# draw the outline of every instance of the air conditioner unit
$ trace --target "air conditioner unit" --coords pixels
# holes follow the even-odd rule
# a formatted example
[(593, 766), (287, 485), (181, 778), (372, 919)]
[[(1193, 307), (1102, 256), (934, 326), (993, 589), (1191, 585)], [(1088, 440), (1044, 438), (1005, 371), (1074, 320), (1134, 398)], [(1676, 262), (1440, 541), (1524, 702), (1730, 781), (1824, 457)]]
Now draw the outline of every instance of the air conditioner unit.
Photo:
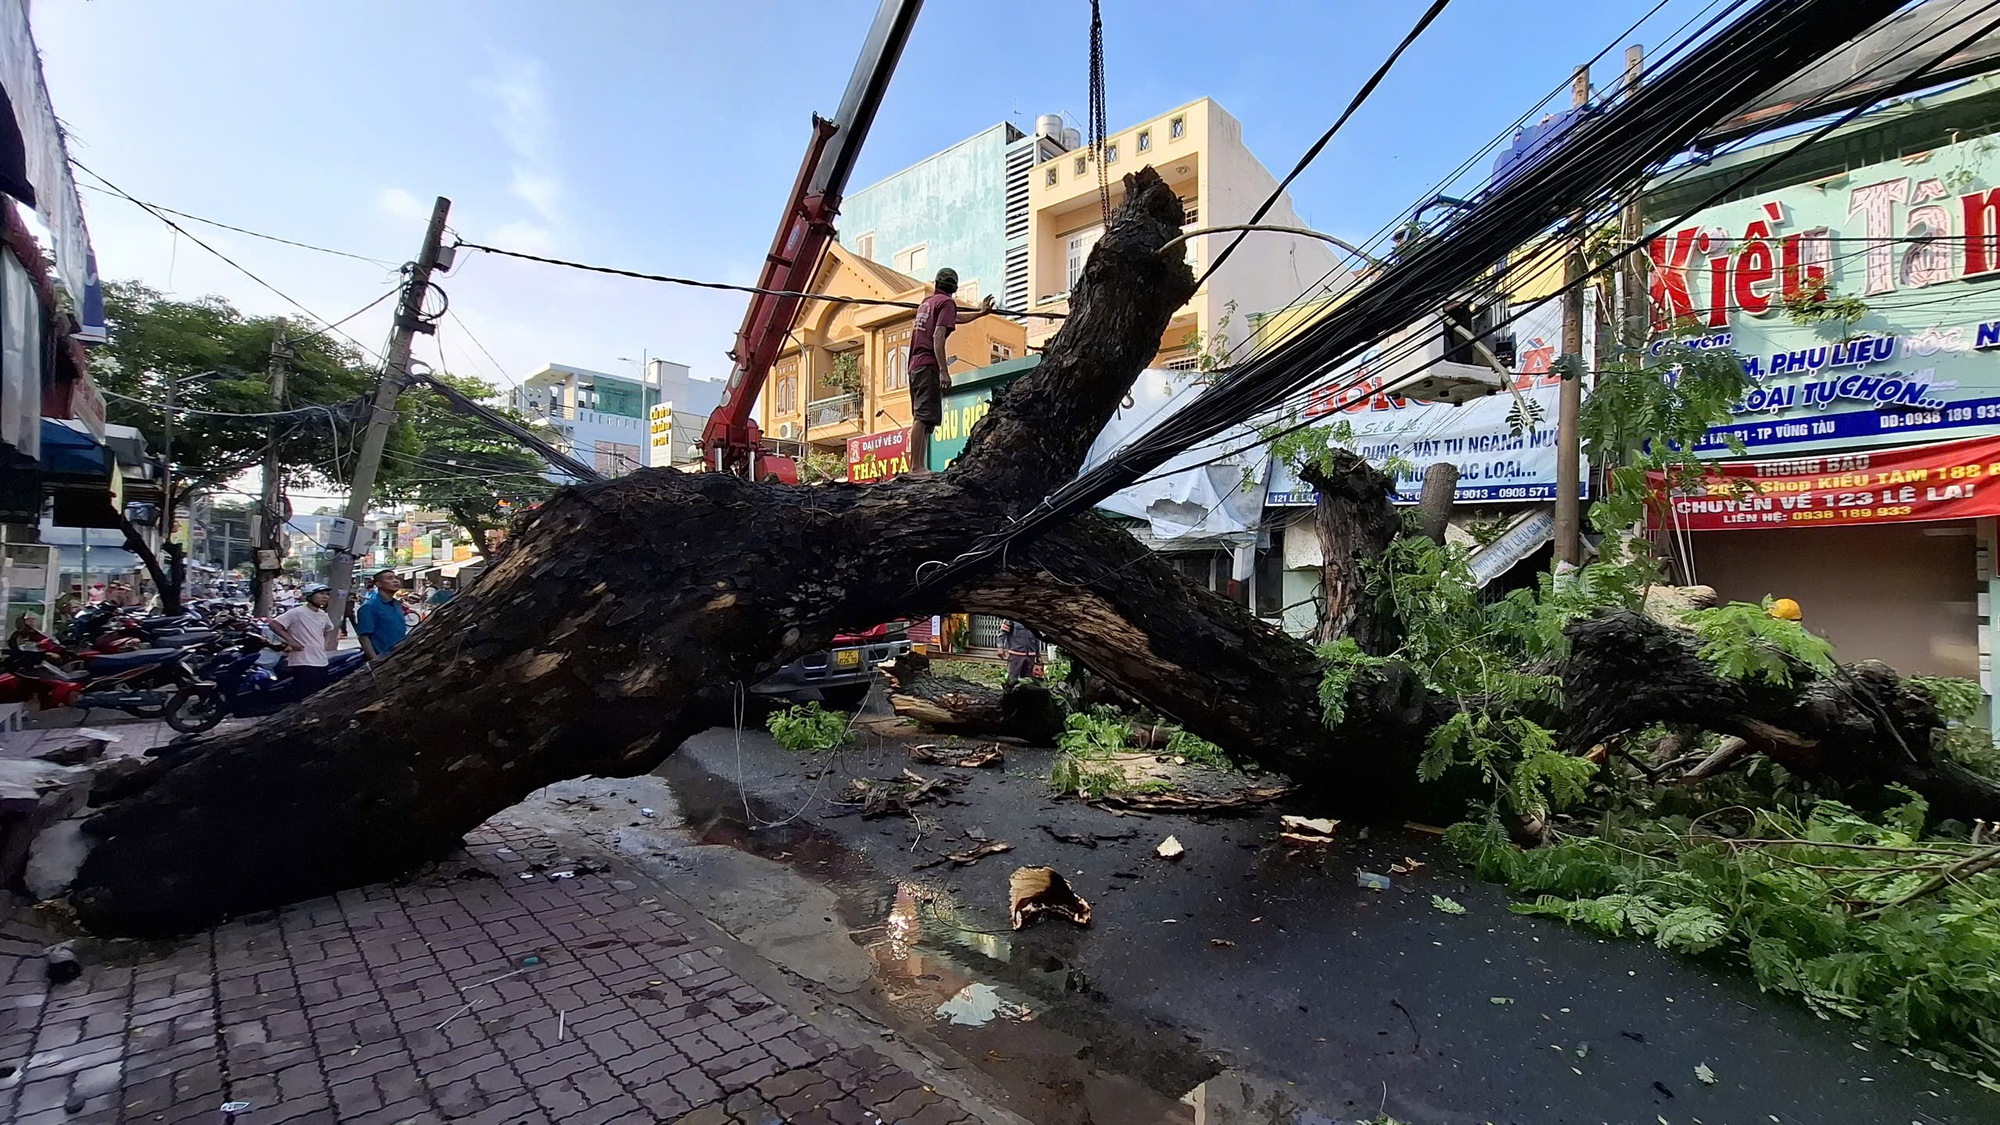
[(798, 427), (796, 422), (780, 422), (778, 429), (778, 437), (782, 440), (795, 440)]

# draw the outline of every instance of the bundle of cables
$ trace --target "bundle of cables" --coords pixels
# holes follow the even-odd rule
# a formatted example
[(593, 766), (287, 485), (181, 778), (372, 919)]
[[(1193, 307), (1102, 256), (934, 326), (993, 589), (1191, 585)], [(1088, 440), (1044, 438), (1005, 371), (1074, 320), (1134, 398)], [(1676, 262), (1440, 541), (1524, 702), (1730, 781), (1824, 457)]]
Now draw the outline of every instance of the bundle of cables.
[[(1188, 449), (1249, 418), (1264, 415), (1323, 374), (1351, 363), (1377, 342), (1400, 331), (1495, 268), (1511, 252), (1557, 228), (1677, 157), (1706, 130), (1782, 80), (1813, 65), (1907, 5), (1897, 0), (1763, 0), (1731, 4), (1684, 40), (1674, 59), (1629, 95), (1568, 129), (1557, 144), (1432, 233), (1408, 242), (1350, 296), (1286, 339), (1253, 356), (1159, 426), (1047, 497), (1038, 507), (981, 540), (957, 559), (924, 564), (917, 574), (919, 591), (946, 586), (995, 557), (1002, 549), (1064, 521)], [(1967, 43), (1990, 31), (1997, 22), (1960, 19)], [(1747, 7), (1742, 16), (1724, 24), (1729, 13)], [(1800, 143), (1829, 131), (1838, 120)], [(1921, 71), (1904, 84), (1920, 84)]]

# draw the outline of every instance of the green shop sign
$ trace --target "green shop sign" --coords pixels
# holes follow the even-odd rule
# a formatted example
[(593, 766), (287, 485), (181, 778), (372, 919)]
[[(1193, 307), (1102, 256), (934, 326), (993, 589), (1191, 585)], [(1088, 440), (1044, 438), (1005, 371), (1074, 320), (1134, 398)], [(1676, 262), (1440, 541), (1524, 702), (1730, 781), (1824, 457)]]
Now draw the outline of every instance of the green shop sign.
[(932, 471), (941, 471), (952, 463), (964, 448), (974, 425), (990, 410), (993, 395), (999, 390), (1038, 366), (1041, 361), (1039, 353), (979, 368), (953, 376), (953, 386), (944, 394), (942, 422), (933, 433), (926, 462)]

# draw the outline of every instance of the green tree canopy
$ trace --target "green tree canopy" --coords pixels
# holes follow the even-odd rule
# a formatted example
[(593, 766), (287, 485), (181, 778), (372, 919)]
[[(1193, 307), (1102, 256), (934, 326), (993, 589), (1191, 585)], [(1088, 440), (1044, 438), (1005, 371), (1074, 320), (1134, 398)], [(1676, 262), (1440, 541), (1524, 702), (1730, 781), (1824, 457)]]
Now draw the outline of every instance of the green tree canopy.
[[(515, 514), (545, 498), (556, 486), (542, 475), (548, 468), (541, 459), (504, 434), (493, 431), (477, 418), (455, 413), (445, 397), (419, 384), (401, 396), (399, 426), (385, 455), (380, 479), (384, 496), (445, 513), (482, 548), (486, 545), (486, 532), (506, 525)], [(473, 399), (492, 399), (497, 393), (495, 386), (474, 378), (437, 374), (433, 376)], [(527, 418), (508, 412), (518, 423), (530, 424)]]
[[(173, 452), (177, 502), (192, 490), (223, 484), (261, 461), (267, 446), (271, 417), (233, 417), (274, 411), (267, 373), (278, 317), (248, 317), (221, 297), (175, 300), (137, 281), (112, 281), (105, 285), (108, 343), (93, 353), (92, 374), (106, 394), (108, 420), (140, 429), (154, 452), (165, 450), (163, 421), (169, 379), (173, 381), (175, 406)], [(286, 325), (291, 354), (281, 410), (321, 403), (336, 408), (337, 414), (317, 411), (279, 419), (279, 462), (290, 486), (324, 486), (341, 478), (340, 455), (350, 456), (364, 396), (373, 391), (378, 369), (354, 347), (310, 322), (293, 318)]]

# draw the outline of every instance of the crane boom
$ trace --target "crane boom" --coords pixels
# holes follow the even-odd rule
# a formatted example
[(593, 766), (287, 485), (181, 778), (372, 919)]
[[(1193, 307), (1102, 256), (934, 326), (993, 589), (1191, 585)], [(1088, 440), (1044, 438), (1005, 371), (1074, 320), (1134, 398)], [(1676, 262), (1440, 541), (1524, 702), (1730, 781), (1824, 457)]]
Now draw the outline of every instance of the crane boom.
[(804, 299), (773, 294), (804, 292), (834, 232), (834, 224), (848, 180), (921, 7), (922, 0), (882, 0), (834, 119), (812, 118), (812, 136), (756, 285), (762, 292), (753, 294), (730, 355), (733, 365), (719, 405), (706, 424), (700, 442), (709, 468), (759, 478), (797, 479), (792, 459), (763, 454), (762, 434), (753, 415), (755, 403)]

